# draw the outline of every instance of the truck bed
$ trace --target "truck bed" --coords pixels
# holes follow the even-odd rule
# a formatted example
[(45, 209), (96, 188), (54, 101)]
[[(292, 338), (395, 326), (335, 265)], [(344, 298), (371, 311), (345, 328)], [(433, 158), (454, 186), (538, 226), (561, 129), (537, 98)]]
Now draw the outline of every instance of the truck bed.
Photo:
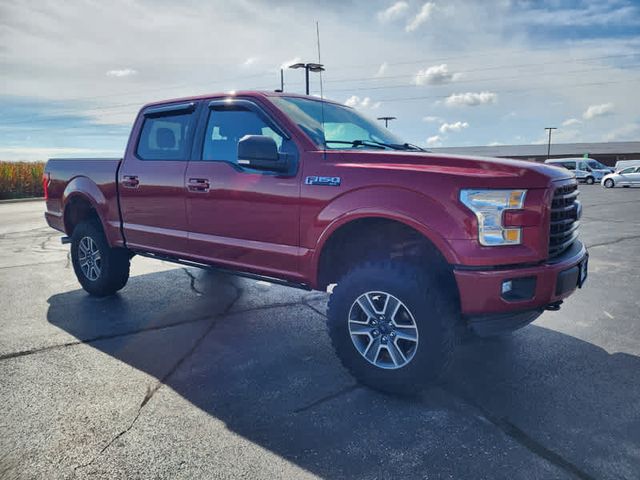
[(45, 218), (50, 226), (65, 233), (63, 218), (63, 206), (70, 200), (82, 200), (90, 202), (93, 208), (98, 212), (109, 240), (115, 245), (123, 244), (120, 232), (120, 220), (117, 196), (117, 175), (122, 158), (74, 158), (72, 159), (50, 159), (46, 164), (44, 174), (48, 181)]

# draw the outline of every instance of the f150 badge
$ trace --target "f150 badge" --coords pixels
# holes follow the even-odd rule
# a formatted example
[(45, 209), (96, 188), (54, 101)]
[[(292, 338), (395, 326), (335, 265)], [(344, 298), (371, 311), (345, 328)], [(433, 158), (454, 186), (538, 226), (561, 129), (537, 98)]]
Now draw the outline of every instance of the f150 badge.
[(339, 186), (341, 183), (341, 177), (312, 176), (307, 176), (305, 180), (305, 184), (310, 185), (335, 186)]

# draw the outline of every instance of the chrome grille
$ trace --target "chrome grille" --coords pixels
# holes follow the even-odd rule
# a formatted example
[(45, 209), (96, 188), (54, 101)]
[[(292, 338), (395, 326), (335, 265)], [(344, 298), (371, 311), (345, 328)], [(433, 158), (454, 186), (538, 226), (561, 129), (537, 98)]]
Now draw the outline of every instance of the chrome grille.
[(554, 192), (551, 208), (550, 230), (549, 243), (549, 257), (552, 258), (561, 254), (569, 248), (577, 238), (578, 234), (580, 207), (580, 203), (577, 199), (579, 193), (577, 184), (575, 183), (557, 188)]

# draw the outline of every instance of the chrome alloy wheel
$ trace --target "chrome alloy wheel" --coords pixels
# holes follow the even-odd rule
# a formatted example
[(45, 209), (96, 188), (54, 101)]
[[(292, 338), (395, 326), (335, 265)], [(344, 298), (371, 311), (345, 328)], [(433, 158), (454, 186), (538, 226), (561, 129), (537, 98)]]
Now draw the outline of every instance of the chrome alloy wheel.
[(348, 319), (350, 337), (356, 349), (368, 362), (380, 368), (387, 369), (396, 369), (404, 367), (413, 359), (418, 347), (418, 329), (414, 318), (409, 309), (397, 298), (389, 293), (377, 291), (372, 291), (363, 294), (357, 298), (350, 308)]
[(78, 261), (82, 271), (86, 278), (92, 281), (96, 280), (100, 277), (101, 271), (101, 256), (97, 245), (92, 238), (87, 236), (81, 239), (78, 246), (79, 250)]

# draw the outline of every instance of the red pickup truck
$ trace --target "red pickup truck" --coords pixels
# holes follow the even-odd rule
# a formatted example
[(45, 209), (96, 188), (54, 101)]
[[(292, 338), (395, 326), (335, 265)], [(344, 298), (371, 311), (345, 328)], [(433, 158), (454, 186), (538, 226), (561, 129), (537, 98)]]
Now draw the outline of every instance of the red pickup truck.
[(132, 256), (141, 255), (204, 268), (216, 268), (295, 287), (332, 291), (327, 313), (330, 338), (340, 359), (359, 381), (376, 388), (400, 392), (413, 391), (437, 379), (448, 365), (460, 333), (470, 330), (483, 337), (522, 328), (546, 310), (555, 310), (586, 279), (588, 253), (577, 237), (581, 209), (575, 177), (567, 170), (523, 161), (433, 154), (405, 142), (351, 108), (327, 100), (285, 93), (239, 92), (173, 100), (145, 105), (137, 116), (123, 159), (53, 159), (47, 163), (44, 178), (48, 225), (66, 234), (76, 275), (84, 289), (94, 295), (111, 295), (126, 285)]

